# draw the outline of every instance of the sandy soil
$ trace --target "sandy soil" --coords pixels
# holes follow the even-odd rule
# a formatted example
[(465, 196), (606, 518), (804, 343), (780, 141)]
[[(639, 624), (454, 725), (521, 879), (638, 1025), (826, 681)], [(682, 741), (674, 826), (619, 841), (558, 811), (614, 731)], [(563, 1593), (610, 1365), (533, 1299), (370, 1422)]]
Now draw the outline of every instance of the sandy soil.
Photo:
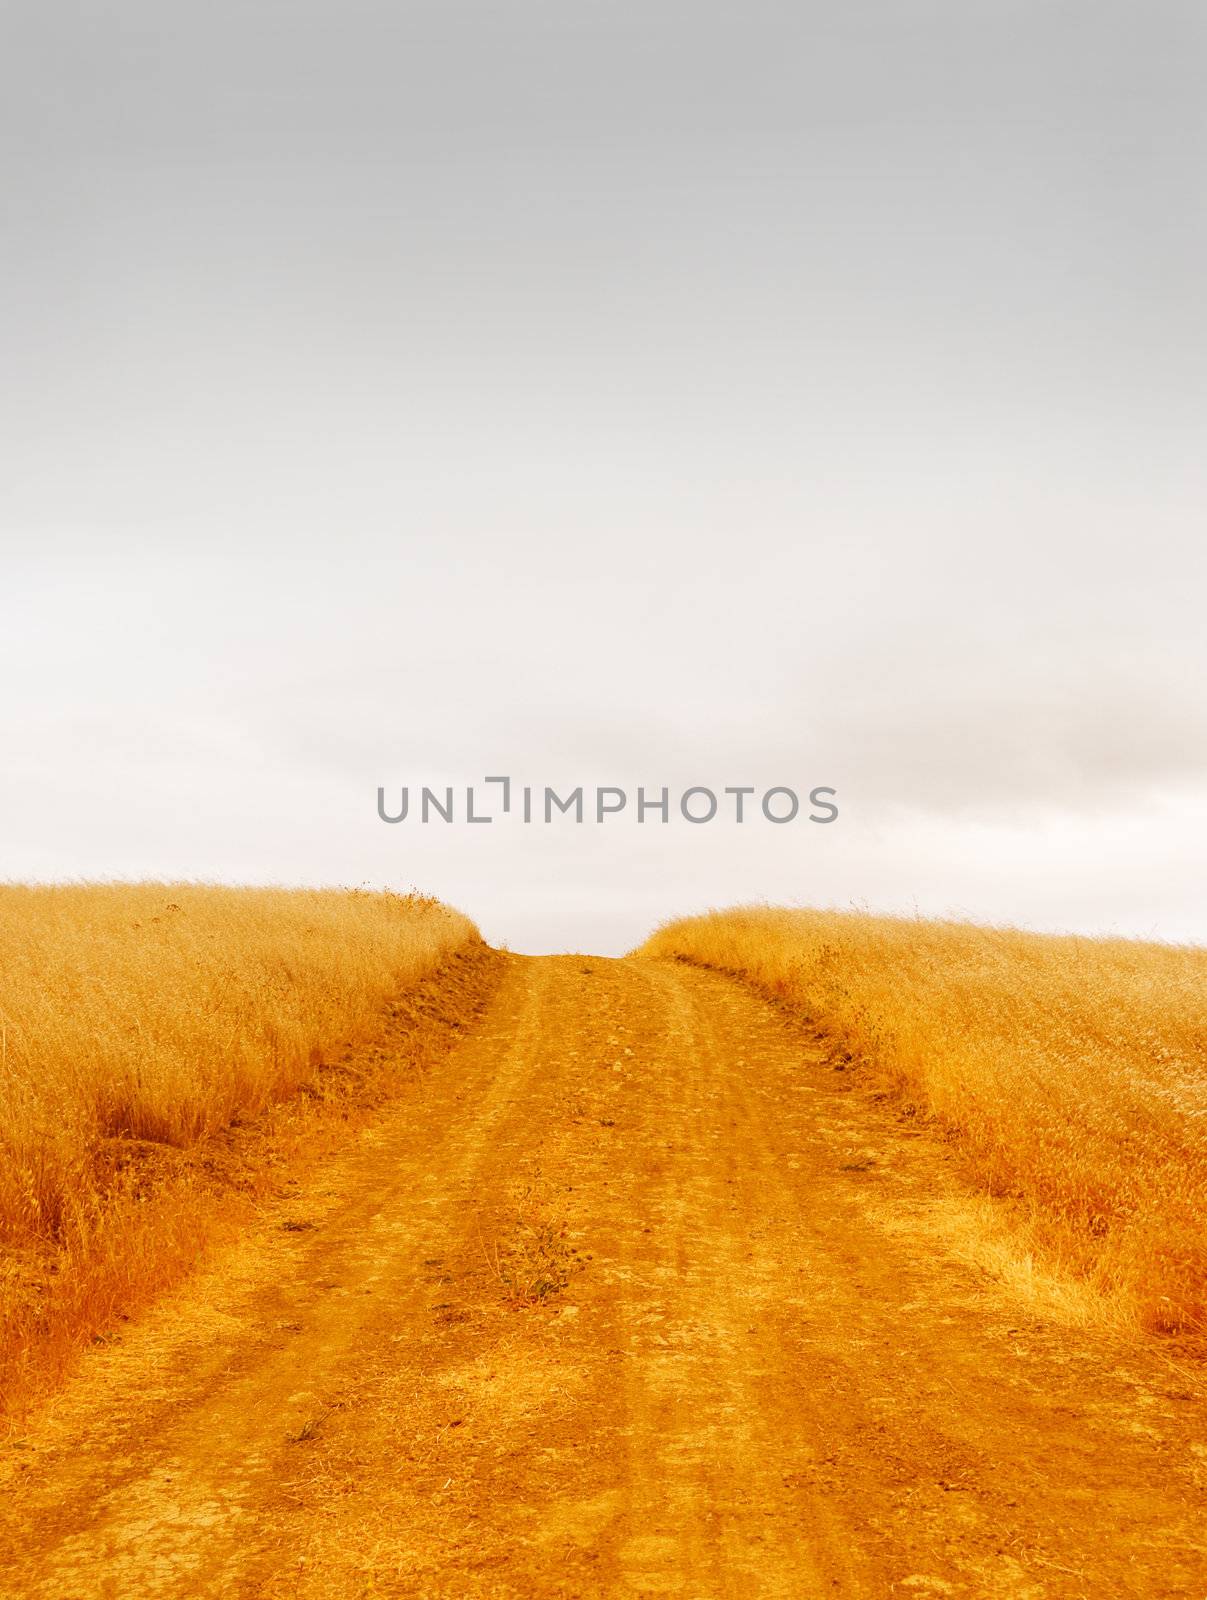
[(342, 1597), (763, 1596), (1207, 1597), (1207, 1419), (1201, 1382), (1158, 1350), (1064, 1323), (969, 1264), (940, 1217), (960, 1196), (948, 1155), (903, 1119), (865, 1100), (773, 1009), (717, 974), (633, 960), (512, 957), (486, 1019), (344, 1152), (294, 1182), (235, 1247), (104, 1349), (0, 1457), (0, 1595), (52, 1597)]

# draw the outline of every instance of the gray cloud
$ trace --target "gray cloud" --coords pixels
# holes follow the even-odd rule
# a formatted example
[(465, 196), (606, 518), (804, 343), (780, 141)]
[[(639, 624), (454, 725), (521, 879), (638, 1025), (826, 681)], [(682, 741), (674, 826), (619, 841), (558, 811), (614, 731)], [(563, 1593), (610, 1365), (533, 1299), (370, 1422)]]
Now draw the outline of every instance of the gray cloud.
[[(183, 8), (50, 2), (6, 7), (0, 56), (5, 473), (0, 490), (6, 764), (1, 871), (44, 875), (152, 872), (301, 881), (418, 881), (465, 903), (498, 938), (616, 948), (671, 911), (744, 897), (881, 904), (1204, 937), (1194, 879), (1207, 783), (1203, 597), (1204, 223), (1204, 12), (1192, 3), (879, 3), (581, 7), (268, 3)], [(540, 782), (837, 782), (842, 825), (808, 833), (405, 834), (373, 822), (377, 782), (470, 777), (502, 762)]]

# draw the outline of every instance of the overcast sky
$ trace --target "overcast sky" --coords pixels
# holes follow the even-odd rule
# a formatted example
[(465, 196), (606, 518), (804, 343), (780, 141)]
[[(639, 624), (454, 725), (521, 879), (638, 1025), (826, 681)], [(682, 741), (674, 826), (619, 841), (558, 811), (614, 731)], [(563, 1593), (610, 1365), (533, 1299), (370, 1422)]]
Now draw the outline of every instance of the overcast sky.
[[(1207, 940), (1207, 649), (1205, 561), (1207, 14), (1198, 0), (893, 0), (730, 5), (210, 0), (204, 5), (7, 0), (0, 8), (0, 538), (1, 876), (147, 876), (418, 886), (457, 903), (512, 948), (624, 950), (661, 918), (735, 900), (868, 906), (1181, 939)], [(383, 825), (376, 786), (460, 784), (500, 771), (536, 785), (834, 785), (842, 812), (835, 824)]]

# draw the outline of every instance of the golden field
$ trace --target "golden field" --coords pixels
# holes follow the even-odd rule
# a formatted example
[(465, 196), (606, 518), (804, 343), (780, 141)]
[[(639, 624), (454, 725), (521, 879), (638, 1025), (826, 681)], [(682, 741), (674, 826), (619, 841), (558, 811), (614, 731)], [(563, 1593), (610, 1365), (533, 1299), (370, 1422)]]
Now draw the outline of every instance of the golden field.
[(941, 1124), (966, 1153), (970, 1172), (987, 1192), (1008, 1199), (1021, 1232), (1020, 1246), (1108, 1297), (1116, 1310), (1152, 1329), (1201, 1339), (1207, 1323), (1207, 949), (1127, 940), (1036, 935), (969, 924), (835, 912), (747, 908), (675, 921), (660, 928), (641, 949), (641, 955), (675, 958), (731, 973), (803, 1015), (824, 1033), (872, 1091), (887, 1092)]
[[(1203, 1325), (1203, 952), (820, 913), (737, 912), (668, 926), (629, 959), (496, 953), (433, 901), (151, 888), (9, 894), (6, 1103), (10, 1171), (0, 1354), (0, 1594), (363, 1600), (366, 1595), (557, 1596), (938, 1593), (1071, 1599), (1207, 1595), (1202, 1425), (1207, 1387)], [(89, 1337), (103, 1344), (59, 1387)], [(1141, 1319), (1177, 1341), (1138, 1337)]]
[[(201, 1168), (182, 1174), (179, 1153), (207, 1149), (230, 1127), (250, 1122), (306, 1088), (317, 1099), (323, 1061), (380, 1026), (384, 1005), (431, 976), (453, 955), (483, 948), (472, 922), (433, 899), (356, 891), (250, 889), (145, 884), (0, 888), (0, 1372), (14, 1385), (48, 1340), (61, 1344), (103, 1327), (108, 1317), (180, 1272), (205, 1232), (191, 1190)], [(174, 1187), (176, 1204), (147, 1204)]]

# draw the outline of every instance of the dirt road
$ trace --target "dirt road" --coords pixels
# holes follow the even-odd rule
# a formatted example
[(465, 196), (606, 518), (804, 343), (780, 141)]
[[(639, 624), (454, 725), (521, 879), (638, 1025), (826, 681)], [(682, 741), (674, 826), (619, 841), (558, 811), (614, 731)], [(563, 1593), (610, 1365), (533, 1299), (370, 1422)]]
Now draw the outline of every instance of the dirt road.
[(1207, 1597), (1207, 1432), (1201, 1387), (1162, 1356), (1041, 1317), (958, 1257), (943, 1207), (959, 1200), (948, 1157), (900, 1117), (866, 1102), (772, 1009), (720, 976), (640, 961), (513, 957), (484, 1024), (344, 1153), (296, 1184), (237, 1246), (87, 1365), (47, 1414), (0, 1456), (0, 1594), (51, 1597), (279, 1597), (814, 1596)]

